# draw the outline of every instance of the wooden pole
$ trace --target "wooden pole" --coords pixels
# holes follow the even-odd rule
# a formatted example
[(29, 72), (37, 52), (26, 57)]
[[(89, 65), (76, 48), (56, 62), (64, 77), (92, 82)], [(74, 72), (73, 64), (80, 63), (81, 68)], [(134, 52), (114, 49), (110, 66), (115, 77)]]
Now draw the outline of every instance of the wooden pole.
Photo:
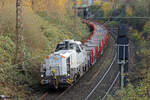
[(20, 5), (19, 14), (20, 18), (19, 22), (20, 28), (20, 39), (21, 53), (21, 59), (20, 60), (22, 65), (23, 71), (24, 69), (24, 61), (23, 63), (24, 57), (24, 50), (25, 48), (23, 34), (23, 7), (22, 9), (23, 5), (23, 1), (21, 0), (20, 1)]
[(77, 33), (77, 0), (74, 0), (74, 17), (75, 15), (74, 20), (74, 33)]
[(14, 62), (15, 65), (18, 61), (19, 46), (19, 43), (22, 50), (21, 53), (21, 58), (25, 57), (24, 56), (24, 52), (23, 39), (23, 25), (22, 21), (23, 21), (22, 6), (22, 0), (16, 0), (16, 48)]

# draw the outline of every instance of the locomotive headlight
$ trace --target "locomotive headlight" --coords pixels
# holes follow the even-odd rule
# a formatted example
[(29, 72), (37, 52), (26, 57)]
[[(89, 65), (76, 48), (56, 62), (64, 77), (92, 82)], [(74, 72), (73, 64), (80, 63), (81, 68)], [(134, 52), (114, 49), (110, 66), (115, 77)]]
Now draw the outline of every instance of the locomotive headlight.
[(42, 79), (44, 76), (45, 75), (41, 75)]
[(67, 76), (70, 76), (70, 74), (67, 74)]

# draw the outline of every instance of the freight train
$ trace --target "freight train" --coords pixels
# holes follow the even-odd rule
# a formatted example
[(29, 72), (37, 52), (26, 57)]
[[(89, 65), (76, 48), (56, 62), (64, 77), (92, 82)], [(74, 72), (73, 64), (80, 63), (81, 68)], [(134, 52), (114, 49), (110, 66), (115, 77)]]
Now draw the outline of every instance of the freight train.
[(104, 50), (107, 45), (108, 37), (108, 32), (107, 28), (103, 25), (99, 23), (93, 21), (83, 20), (83, 22), (87, 24), (92, 31), (86, 39), (85, 39), (82, 44), (80, 41), (70, 40), (64, 40), (64, 41), (59, 43), (56, 47), (55, 52), (47, 56), (44, 62), (41, 66), (41, 84), (43, 85), (47, 85), (51, 87), (57, 88), (62, 87), (67, 87), (74, 84), (75, 82), (89, 70), (91, 66), (95, 64), (97, 59), (101, 56)]

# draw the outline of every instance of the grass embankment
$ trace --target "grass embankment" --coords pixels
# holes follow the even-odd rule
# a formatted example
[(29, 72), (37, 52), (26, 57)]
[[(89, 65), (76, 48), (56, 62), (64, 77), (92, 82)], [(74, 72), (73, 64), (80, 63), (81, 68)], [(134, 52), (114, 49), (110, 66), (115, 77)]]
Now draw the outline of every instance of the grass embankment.
[(62, 16), (58, 13), (53, 14), (43, 11), (39, 13), (35, 12), (29, 7), (24, 6), (23, 9), (23, 32), (25, 47), (25, 72), (21, 72), (17, 69), (17, 65), (13, 65), (14, 56), (15, 50), (15, 25), (16, 21), (15, 14), (15, 2), (14, 0), (10, 1), (6, 0), (3, 6), (1, 4), (0, 6), (0, 94), (3, 94), (7, 96), (14, 96), (20, 98), (24, 98), (28, 96), (32, 95), (32, 90), (28, 86), (39, 83), (39, 76), (40, 62), (44, 60), (45, 56), (51, 53), (54, 49), (57, 43), (65, 39), (69, 39), (82, 40), (82, 38), (86, 37), (87, 33), (88, 33), (87, 29), (85, 25), (81, 23), (80, 18), (77, 18), (78, 29), (76, 34), (73, 30), (74, 22), (73, 18), (75, 17), (73, 15), (69, 13), (65, 14)]

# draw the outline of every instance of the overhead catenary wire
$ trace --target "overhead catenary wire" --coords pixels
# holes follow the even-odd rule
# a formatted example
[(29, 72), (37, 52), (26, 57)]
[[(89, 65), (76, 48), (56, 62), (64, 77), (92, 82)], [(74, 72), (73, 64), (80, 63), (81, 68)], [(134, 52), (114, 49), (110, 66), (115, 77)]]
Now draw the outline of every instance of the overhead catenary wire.
[[(110, 15), (111, 16), (105, 17), (97, 17), (91, 16), (93, 17), (87, 17), (89, 18), (102, 19), (107, 19), (109, 20), (104, 23), (108, 22), (106, 23), (108, 23), (110, 19), (120, 19), (120, 21), (123, 19), (150, 19), (150, 16), (134, 16), (130, 17), (118, 16), (113, 17), (112, 15), (114, 10), (116, 9), (116, 5), (120, 3), (119, 2), (118, 0), (115, 0), (112, 6), (112, 11)], [(127, 4), (127, 2), (124, 3)], [(99, 10), (96, 11), (99, 12)]]

